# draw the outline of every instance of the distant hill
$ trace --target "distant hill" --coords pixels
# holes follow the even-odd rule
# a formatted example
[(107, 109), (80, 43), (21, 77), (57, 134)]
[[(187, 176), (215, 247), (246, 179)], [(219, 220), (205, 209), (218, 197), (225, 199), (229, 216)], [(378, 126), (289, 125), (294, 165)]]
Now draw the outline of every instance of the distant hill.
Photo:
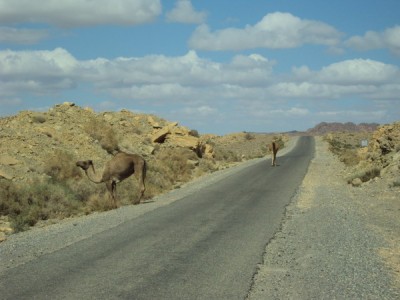
[(330, 123), (326, 122), (321, 122), (312, 128), (308, 129), (306, 133), (312, 135), (322, 135), (333, 132), (359, 132), (366, 131), (370, 132), (374, 131), (378, 128), (379, 124), (375, 123), (361, 123), (357, 125), (357, 124), (350, 122), (344, 123), (334, 122)]

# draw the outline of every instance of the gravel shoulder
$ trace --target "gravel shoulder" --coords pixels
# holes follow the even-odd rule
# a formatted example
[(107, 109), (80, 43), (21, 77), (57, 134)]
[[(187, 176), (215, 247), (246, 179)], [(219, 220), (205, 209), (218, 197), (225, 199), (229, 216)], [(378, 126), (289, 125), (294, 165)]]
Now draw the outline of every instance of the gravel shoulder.
[(265, 250), (264, 261), (254, 278), (253, 285), (248, 295), (248, 299), (400, 299), (399, 240), (400, 227), (399, 212), (399, 189), (389, 190), (383, 180), (364, 185), (359, 189), (345, 183), (343, 177), (346, 171), (343, 165), (328, 149), (328, 145), (317, 136), (315, 156), (309, 167), (308, 172), (293, 201), (287, 208), (282, 228), (268, 244)]
[[(260, 162), (261, 160), (270, 159), (270, 155), (263, 158), (255, 159), (240, 163), (229, 168), (215, 172), (211, 174), (200, 177), (184, 185), (180, 188), (158, 196), (143, 204), (134, 206), (133, 205), (125, 206), (107, 212), (95, 213), (87, 216), (65, 219), (55, 224), (42, 227), (37, 226), (28, 231), (22, 232), (8, 236), (7, 240), (0, 244), (0, 274), (6, 272), (10, 268), (12, 268), (46, 254), (59, 250), (79, 241), (90, 237), (98, 233), (108, 230), (151, 211), (163, 206), (168, 205), (175, 201), (182, 199), (186, 196), (194, 193), (206, 186), (219, 181), (233, 174), (238, 171)], [(283, 155), (291, 150), (297, 142), (297, 138), (292, 138), (286, 143), (286, 147), (278, 153), (278, 157)]]

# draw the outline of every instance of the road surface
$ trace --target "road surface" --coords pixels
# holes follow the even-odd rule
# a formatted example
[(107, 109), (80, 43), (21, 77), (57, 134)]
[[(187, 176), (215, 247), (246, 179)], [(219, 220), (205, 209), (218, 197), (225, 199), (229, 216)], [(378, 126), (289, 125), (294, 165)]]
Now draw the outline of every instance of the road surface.
[(310, 137), (301, 137), (292, 151), (277, 159), (278, 167), (272, 167), (267, 159), (243, 169), (184, 198), (123, 223), (116, 227), (102, 232), (57, 251), (39, 257), (22, 265), (10, 269), (0, 277), (0, 299), (244, 299), (249, 291), (258, 264), (262, 262), (263, 253), (266, 245), (280, 227), (286, 207), (290, 202), (307, 171), (308, 166), (314, 152), (314, 139)]

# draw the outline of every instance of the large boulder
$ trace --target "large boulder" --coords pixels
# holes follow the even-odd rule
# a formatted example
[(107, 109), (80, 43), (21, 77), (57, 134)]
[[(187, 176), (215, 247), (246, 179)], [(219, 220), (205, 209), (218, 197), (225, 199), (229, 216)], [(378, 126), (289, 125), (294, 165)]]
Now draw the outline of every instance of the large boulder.
[(175, 146), (181, 147), (188, 148), (196, 152), (200, 151), (200, 143), (199, 138), (192, 136), (186, 135), (188, 136), (173, 135), (169, 135), (167, 138), (168, 143), (169, 143)]
[(151, 139), (153, 143), (167, 143), (174, 147), (180, 147), (187, 148), (195, 152), (199, 157), (212, 158), (214, 157), (214, 151), (211, 145), (209, 145), (201, 141), (199, 137), (192, 134), (192, 132), (187, 128), (183, 126), (178, 126), (177, 122), (169, 123), (169, 124), (158, 130), (153, 133)]
[(171, 123), (164, 127), (158, 130), (154, 133), (153, 132), (152, 139), (151, 137), (153, 143), (164, 143), (164, 142), (166, 138), (173, 130), (178, 124), (177, 122), (173, 122), (175, 123)]

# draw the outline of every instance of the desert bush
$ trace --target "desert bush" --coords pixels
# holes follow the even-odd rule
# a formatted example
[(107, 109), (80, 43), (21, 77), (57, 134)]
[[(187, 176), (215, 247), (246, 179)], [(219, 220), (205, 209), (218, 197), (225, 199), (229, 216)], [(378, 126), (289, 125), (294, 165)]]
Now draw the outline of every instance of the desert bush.
[(335, 137), (332, 137), (329, 139), (325, 137), (325, 139), (329, 144), (329, 150), (333, 153), (339, 157), (340, 161), (349, 166), (353, 166), (358, 164), (360, 161), (360, 157), (359, 157), (356, 149), (360, 147), (356, 147), (345, 141), (342, 141)]
[(42, 113), (34, 113), (31, 117), (32, 122), (37, 123), (42, 123), (46, 122), (46, 116)]
[(241, 157), (236, 153), (230, 150), (225, 150), (218, 148), (216, 148), (215, 151), (215, 160), (217, 161), (221, 161), (229, 163), (230, 162), (237, 162), (241, 161)]
[(340, 154), (340, 161), (349, 166), (353, 166), (357, 165), (360, 161), (360, 157), (358, 155), (356, 150), (350, 149), (344, 149)]
[(380, 174), (381, 170), (379, 168), (375, 167), (371, 167), (359, 171), (353, 174), (347, 178), (347, 182), (350, 184), (355, 178), (361, 178), (359, 179), (363, 182), (366, 182), (376, 177), (380, 176)]
[(81, 177), (81, 171), (76, 167), (75, 163), (76, 159), (72, 154), (64, 150), (56, 149), (53, 154), (48, 160), (46, 165), (44, 169), (44, 173), (45, 173), (53, 178), (58, 181), (62, 181), (71, 178)]
[(213, 160), (206, 159), (204, 160), (205, 159), (201, 160), (198, 167), (195, 172), (194, 177), (198, 177), (204, 174), (211, 173), (218, 170), (218, 166), (217, 165)]
[[(195, 153), (189, 149), (183, 148), (159, 148), (152, 159), (148, 161), (146, 185), (146, 190), (144, 198), (148, 199), (174, 188), (181, 183), (187, 182), (193, 178), (193, 170), (195, 170), (195, 166), (193, 162), (198, 160), (198, 159)], [(136, 193), (138, 187), (135, 180), (134, 184), (129, 187), (129, 194), (132, 199), (132, 190)]]
[(400, 187), (400, 180), (396, 180), (398, 181), (393, 181), (390, 185), (389, 183), (389, 187), (393, 188), (398, 187)]
[(192, 136), (196, 137), (200, 137), (199, 133), (197, 132), (199, 131), (192, 129), (194, 130), (190, 130), (189, 135)]
[(115, 151), (119, 149), (117, 136), (115, 132), (112, 127), (103, 120), (97, 118), (93, 118), (85, 124), (84, 129), (91, 137), (99, 142), (102, 148), (111, 154)]
[(24, 230), (30, 226), (35, 225), (39, 220), (56, 219), (60, 219), (81, 213), (83, 204), (76, 196), (67, 185), (54, 181), (48, 180), (46, 181), (37, 181), (30, 185), (17, 185), (11, 182), (2, 182), (0, 198), (0, 214), (9, 216), (12, 226), (16, 232)]
[(251, 140), (255, 139), (255, 136), (252, 134), (248, 132), (246, 132), (244, 136), (245, 139), (247, 140)]
[(192, 171), (194, 169), (194, 165), (189, 162), (194, 161), (198, 159), (195, 153), (189, 149), (185, 148), (167, 148), (157, 154), (156, 159), (162, 162), (166, 176), (172, 179), (172, 182), (186, 182), (190, 180)]
[(12, 202), (11, 203), (10, 199), (17, 199), (18, 197), (18, 189), (16, 185), (11, 181), (5, 180), (0, 180), (0, 216), (6, 216), (14, 212), (15, 211), (19, 212), (20, 210), (16, 204)]
[(84, 209), (86, 214), (97, 211), (106, 211), (114, 209), (114, 205), (113, 201), (109, 195), (105, 193), (102, 193), (98, 192), (100, 193), (95, 193), (90, 195), (87, 201), (87, 204)]

